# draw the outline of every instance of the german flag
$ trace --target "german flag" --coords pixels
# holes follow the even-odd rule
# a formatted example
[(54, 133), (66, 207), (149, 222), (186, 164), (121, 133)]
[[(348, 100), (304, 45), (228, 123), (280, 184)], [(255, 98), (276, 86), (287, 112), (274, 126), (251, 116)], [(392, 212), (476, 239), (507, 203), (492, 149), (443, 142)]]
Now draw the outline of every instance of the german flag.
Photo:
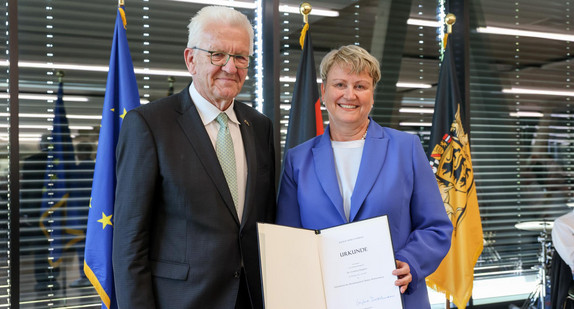
[(316, 72), (311, 35), (308, 31), (309, 27), (307, 22), (302, 30), (300, 41), (302, 48), (302, 54), (296, 77), (291, 104), (288, 129), (285, 146), (285, 150), (289, 149), (313, 137), (323, 134), (323, 121), (320, 106), (320, 101), (317, 81)]

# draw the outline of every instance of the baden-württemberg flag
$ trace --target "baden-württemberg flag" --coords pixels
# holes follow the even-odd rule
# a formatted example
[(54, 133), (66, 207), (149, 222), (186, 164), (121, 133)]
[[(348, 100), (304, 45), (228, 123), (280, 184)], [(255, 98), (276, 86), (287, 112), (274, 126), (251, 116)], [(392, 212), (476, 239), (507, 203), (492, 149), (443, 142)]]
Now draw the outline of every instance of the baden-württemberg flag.
[(450, 250), (436, 271), (427, 278), (427, 284), (437, 291), (445, 293), (447, 298), (451, 299), (458, 308), (464, 309), (472, 294), (474, 266), (483, 248), (483, 235), (472, 166), (468, 131), (469, 125), (464, 123), (466, 117), (461, 112), (467, 109), (461, 109), (461, 97), (455, 69), (452, 47), (447, 36), (447, 44), (439, 75), (430, 141), (427, 153), (438, 183), (447, 213), (452, 222), (454, 228)]
[(115, 197), (116, 178), (115, 169), (116, 162), (115, 153), (119, 132), (123, 118), (127, 112), (140, 104), (139, 94), (130, 53), (127, 41), (125, 28), (126, 24), (125, 14), (123, 8), (119, 6), (117, 14), (113, 39), (102, 117), (90, 204), (86, 241), (84, 271), (102, 300), (102, 308), (117, 308), (114, 289), (112, 263), (113, 213)]
[(44, 234), (48, 238), (50, 245), (49, 250), (49, 264), (53, 267), (57, 267), (62, 263), (64, 250), (84, 238), (84, 232), (78, 229), (69, 228), (66, 223), (66, 213), (71, 191), (71, 181), (70, 174), (75, 168), (75, 163), (74, 148), (72, 142), (67, 118), (63, 100), (63, 84), (60, 80), (57, 98), (54, 109), (53, 128), (51, 134), (50, 146), (48, 148), (47, 165), (45, 176), (42, 198), (42, 213), (39, 223), (40, 227)]
[(310, 33), (308, 31), (309, 25), (307, 22), (302, 31), (300, 42), (303, 50), (296, 77), (291, 104), (288, 130), (284, 149), (287, 150), (313, 137), (323, 134), (323, 123), (320, 104), (312, 42)]

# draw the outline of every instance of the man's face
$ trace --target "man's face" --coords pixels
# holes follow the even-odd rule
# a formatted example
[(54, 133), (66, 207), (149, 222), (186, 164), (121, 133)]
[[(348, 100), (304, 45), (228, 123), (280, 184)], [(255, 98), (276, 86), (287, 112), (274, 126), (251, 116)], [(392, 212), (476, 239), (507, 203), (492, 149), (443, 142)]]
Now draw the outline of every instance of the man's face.
[[(248, 69), (239, 69), (235, 67), (233, 56), (225, 66), (218, 66), (211, 64), (210, 55), (208, 52), (186, 48), (184, 55), (188, 71), (192, 74), (194, 84), (197, 90), (202, 96), (221, 110), (225, 110), (239, 93), (244, 83)], [(235, 55), (249, 55), (250, 45), (249, 33), (240, 28), (227, 25), (212, 24), (202, 36), (200, 45), (196, 47), (211, 51), (219, 51)]]

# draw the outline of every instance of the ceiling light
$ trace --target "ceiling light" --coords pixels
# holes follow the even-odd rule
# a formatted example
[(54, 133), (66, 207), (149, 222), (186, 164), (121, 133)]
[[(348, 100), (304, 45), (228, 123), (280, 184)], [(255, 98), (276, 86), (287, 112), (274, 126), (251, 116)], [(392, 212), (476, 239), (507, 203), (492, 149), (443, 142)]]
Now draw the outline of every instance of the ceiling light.
[(563, 96), (574, 96), (574, 91), (565, 91), (541, 89), (521, 88), (512, 88), (510, 89), (503, 89), (502, 92), (504, 93), (525, 94), (538, 94), (542, 95)]
[(395, 87), (410, 88), (432, 88), (432, 85), (428, 84), (414, 83), (397, 82)]
[[(54, 114), (45, 113), (41, 114), (37, 113), (20, 113), (18, 118), (39, 118), (44, 119), (53, 118)], [(81, 115), (69, 114), (65, 116), (69, 119), (73, 119), (94, 120), (98, 120), (102, 118), (102, 116), (100, 115)], [(11, 115), (8, 113), (0, 113), (0, 117), (8, 117)]]
[[(292, 76), (281, 76), (280, 78), (280, 82), (288, 83), (292, 83), (296, 82), (296, 77)], [(317, 78), (316, 82), (319, 84), (321, 84), (323, 79)]]
[[(51, 125), (26, 125), (20, 124), (19, 127), (21, 129), (43, 129), (50, 130), (54, 127)], [(74, 126), (70, 125), (69, 127), (70, 129), (81, 130), (93, 130), (93, 126)], [(0, 128), (8, 128), (11, 126), (8, 124), (0, 124)]]
[[(41, 141), (41, 137), (25, 137), (19, 136), (19, 142), (37, 142)], [(9, 141), (9, 136), (7, 135), (0, 135), (0, 140), (3, 141)]]
[(547, 39), (566, 41), (570, 42), (574, 41), (574, 35), (561, 34), (557, 33), (542, 32), (513, 29), (487, 26), (488, 27), (481, 27), (477, 28), (477, 32), (482, 33), (505, 35), (520, 36)]
[[(172, 1), (192, 3), (199, 4), (214, 5), (218, 5), (232, 7), (251, 9), (257, 8), (257, 3), (255, 2), (231, 1), (227, 0), (172, 0)], [(331, 10), (324, 9), (313, 7), (309, 15), (317, 16), (332, 17), (339, 17), (339, 12)], [(283, 5), (279, 5), (279, 12), (300, 14), (300, 8), (296, 6)]]
[(440, 25), (439, 21), (433, 20), (426, 20), (409, 18), (407, 21), (407, 24), (412, 25), (428, 27), (433, 27), (437, 28), (441, 26)]
[[(86, 65), (63, 63), (30, 62), (20, 61), (19, 63), (19, 67), (26, 68), (35, 68), (57, 70), (77, 70), (81, 71), (102, 72), (109, 72), (109, 66)], [(140, 68), (134, 67), (134, 73), (137, 74), (149, 75), (172, 76), (178, 76), (189, 77), (190, 73), (186, 70), (166, 70), (158, 69)], [(9, 61), (0, 61), (0, 66), (9, 66)]]
[[(338, 17), (340, 12), (336, 11), (324, 9), (321, 9), (313, 7), (309, 15), (319, 16), (330, 17)], [(298, 7), (286, 5), (279, 5), (279, 11), (285, 13), (291, 13), (300, 14), (300, 8)]]
[[(36, 100), (41, 100), (45, 101), (50, 100), (54, 101), (58, 99), (56, 95), (50, 95), (28, 94), (19, 94), (19, 99)], [(87, 102), (89, 101), (87, 97), (77, 96), (64, 95), (63, 98), (64, 101), (73, 102)], [(0, 94), (0, 99), (8, 99), (10, 98), (9, 94), (3, 93)]]
[[(532, 31), (498, 27), (487, 26), (485, 27), (479, 27), (475, 30), (479, 33), (483, 33), (503, 35), (519, 36), (546, 39), (565, 41), (570, 42), (574, 42), (574, 35), (536, 31)], [(437, 28), (442, 25), (439, 21), (408, 18), (407, 24), (412, 25), (428, 27), (433, 27)]]
[[(396, 87), (405, 88), (432, 88), (432, 85), (428, 84), (414, 83), (398, 82), (397, 84), (396, 82)], [(292, 76), (281, 76), (280, 78), (280, 82), (287, 83), (294, 83), (296, 80), (296, 78)], [(322, 79), (318, 78), (316, 83), (320, 84), (322, 83)]]
[(574, 115), (570, 114), (565, 114), (560, 113), (556, 114), (551, 114), (551, 117), (558, 118), (565, 118), (569, 119), (574, 117)]
[(233, 1), (225, 0), (173, 0), (171, 1), (182, 2), (210, 5), (217, 5), (224, 6), (241, 8), (254, 9), (256, 8), (256, 3), (252, 2)]
[(399, 109), (399, 113), (413, 113), (432, 114), (434, 113), (434, 109), (432, 108), (406, 108), (404, 107)]
[(537, 112), (532, 112), (521, 111), (517, 112), (512, 112), (508, 114), (512, 117), (532, 117), (541, 118), (545, 115), (543, 113)]
[(426, 127), (431, 127), (432, 125), (432, 123), (428, 122), (400, 122), (399, 126), (409, 126)]

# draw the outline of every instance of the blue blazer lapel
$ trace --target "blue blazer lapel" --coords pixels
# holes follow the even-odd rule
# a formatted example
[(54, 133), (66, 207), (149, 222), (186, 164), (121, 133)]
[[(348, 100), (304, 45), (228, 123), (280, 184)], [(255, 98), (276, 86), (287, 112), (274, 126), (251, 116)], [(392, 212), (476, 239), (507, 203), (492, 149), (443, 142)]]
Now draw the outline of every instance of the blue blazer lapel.
[(355, 218), (369, 193), (380, 175), (387, 153), (389, 139), (385, 138), (383, 129), (371, 119), (368, 129), (362, 156), (358, 174), (351, 200), (350, 218), (350, 222), (354, 221)]
[(346, 218), (344, 214), (343, 202), (337, 178), (334, 157), (330, 139), (329, 127), (327, 127), (324, 134), (322, 135), (318, 144), (312, 148), (315, 172), (323, 190), (339, 213), (343, 221), (346, 222)]
[(232, 197), (224, 175), (219, 163), (215, 150), (212, 145), (211, 141), (199, 114), (189, 94), (187, 86), (178, 96), (182, 104), (181, 116), (177, 119), (179, 124), (196, 153), (200, 161), (210, 177), (215, 184), (222, 198), (230, 212), (239, 225), (239, 221)]

